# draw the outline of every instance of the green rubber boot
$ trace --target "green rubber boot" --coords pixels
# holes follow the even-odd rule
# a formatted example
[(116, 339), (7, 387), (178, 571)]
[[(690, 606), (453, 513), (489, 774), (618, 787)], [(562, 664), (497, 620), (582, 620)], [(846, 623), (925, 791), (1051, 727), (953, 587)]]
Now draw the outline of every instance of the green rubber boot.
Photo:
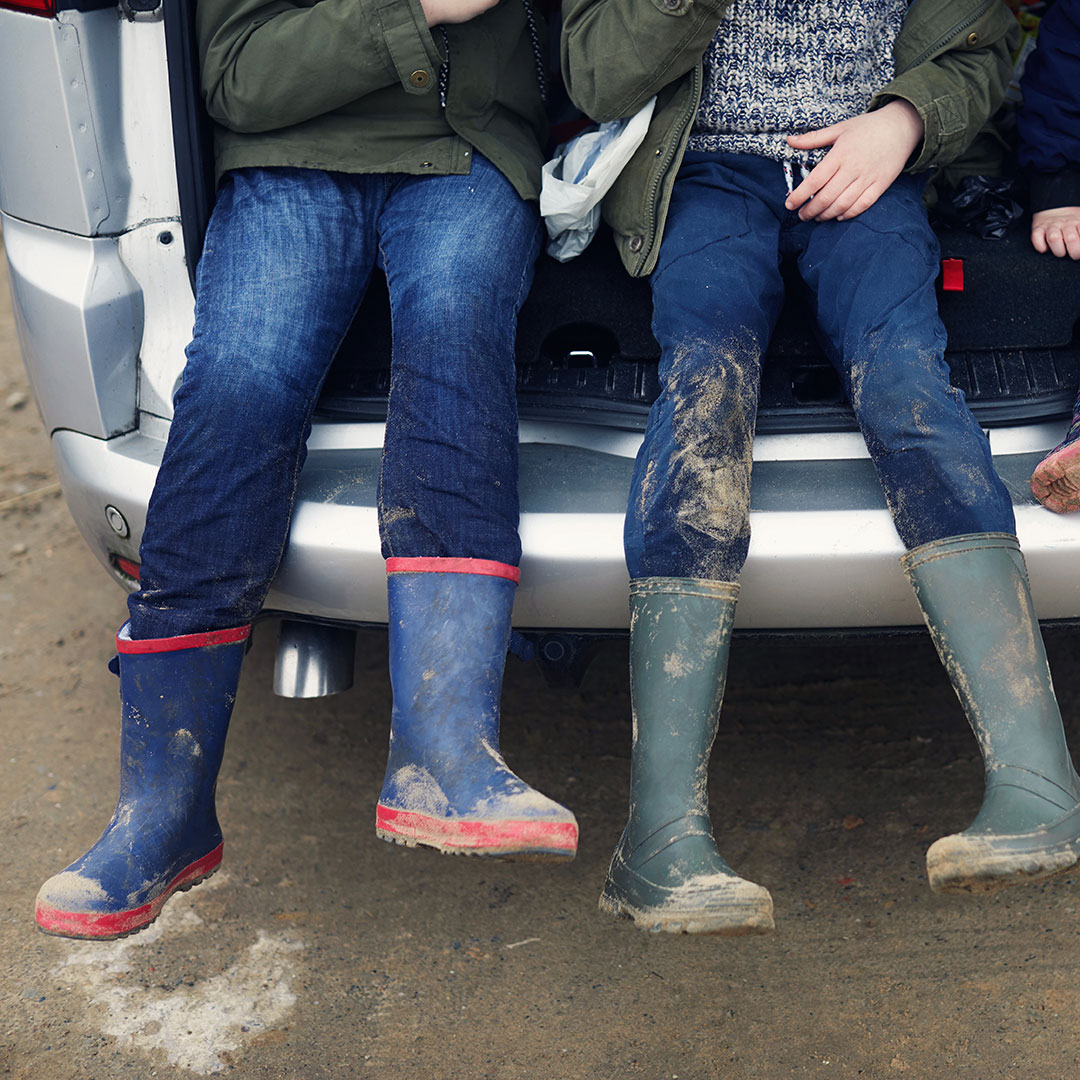
[(632, 918), (638, 926), (654, 931), (733, 935), (763, 933), (773, 930), (773, 906), (769, 891), (737, 876), (717, 851), (708, 813), (707, 772), (710, 750), (716, 734), (725, 683), (730, 637), (738, 588), (736, 584), (691, 579), (654, 577), (631, 581), (630, 676), (634, 723), (631, 768), (629, 820), (614, 853), (599, 904), (605, 912)]
[(1080, 859), (1080, 782), (1069, 753), (1017, 538), (1007, 533), (986, 533), (956, 536), (926, 544), (907, 553), (900, 562), (911, 581), (933, 639), (977, 739), (984, 759), (986, 786), (982, 807), (968, 830), (937, 840), (926, 853), (930, 887), (939, 892), (984, 892), (1049, 877), (1072, 868)]

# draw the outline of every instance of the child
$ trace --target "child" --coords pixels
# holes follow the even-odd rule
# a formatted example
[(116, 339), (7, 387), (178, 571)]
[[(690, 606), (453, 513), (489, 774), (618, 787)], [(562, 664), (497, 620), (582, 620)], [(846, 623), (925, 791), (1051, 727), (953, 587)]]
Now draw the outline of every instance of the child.
[[(1019, 163), (1029, 171), (1032, 218), (1031, 241), (1037, 251), (1080, 261), (1080, 0), (1058, 0), (1039, 24), (1038, 46), (1025, 67), (1022, 84), (1023, 106), (1018, 113)], [(1031, 490), (1045, 507), (1060, 514), (1080, 509), (1080, 397), (1065, 439), (1038, 464), (1031, 479)]]
[(114, 818), (93, 848), (40, 889), (36, 921), (51, 934), (108, 939), (151, 923), (170, 894), (212, 873), (222, 856), (213, 792), (248, 632), (282, 557), (313, 409), (325, 374), (362, 298), (377, 259), (387, 272), (394, 328), (392, 381), (379, 494), (380, 531), (389, 574), (391, 672), (394, 696), (390, 754), (376, 828), (388, 840), (480, 854), (570, 858), (577, 847), (573, 814), (530, 788), (507, 768), (498, 751), (498, 702), (519, 558), (513, 335), (541, 237), (537, 207), (545, 123), (539, 31), (529, 0), (353, 0), (294, 5), (253, 0), (199, 0), (197, 23), (206, 104), (217, 127), (218, 196), (199, 268), (195, 328), (143, 539), (141, 584), (117, 640), (123, 709), (121, 792)]
[(774, 925), (768, 891), (737, 876), (718, 852), (708, 816), (705, 771), (720, 712), (739, 573), (747, 553), (751, 455), (762, 357), (783, 299), (779, 257), (791, 255), (813, 296), (818, 329), (845, 385), (907, 553), (901, 561), (987, 761), (987, 796), (972, 828), (934, 843), (927, 855), (931, 885), (942, 891), (987, 889), (1056, 872), (1076, 862), (1080, 829), (1080, 782), (1069, 758), (1016, 539), (1010, 497), (994, 471), (987, 441), (949, 377), (934, 289), (940, 254), (920, 199), (926, 170), (958, 155), (1004, 96), (1013, 18), (1004, 5), (978, 0), (726, 0), (567, 0), (562, 45), (564, 71), (575, 102), (597, 121), (631, 113), (658, 94), (650, 132), (604, 204), (628, 271), (651, 277), (661, 382), (632, 480), (624, 541), (631, 580), (631, 682), (634, 719), (629, 820), (611, 863), (600, 906), (652, 930), (732, 934), (766, 932)]

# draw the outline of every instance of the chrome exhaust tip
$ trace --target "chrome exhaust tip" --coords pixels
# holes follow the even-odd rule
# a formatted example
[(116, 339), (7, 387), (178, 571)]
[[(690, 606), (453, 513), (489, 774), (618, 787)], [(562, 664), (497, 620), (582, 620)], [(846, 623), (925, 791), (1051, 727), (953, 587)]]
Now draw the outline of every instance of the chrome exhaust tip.
[(331, 695), (349, 689), (353, 684), (356, 631), (352, 629), (285, 619), (281, 621), (276, 657), (273, 689), (276, 695), (288, 698), (312, 698)]

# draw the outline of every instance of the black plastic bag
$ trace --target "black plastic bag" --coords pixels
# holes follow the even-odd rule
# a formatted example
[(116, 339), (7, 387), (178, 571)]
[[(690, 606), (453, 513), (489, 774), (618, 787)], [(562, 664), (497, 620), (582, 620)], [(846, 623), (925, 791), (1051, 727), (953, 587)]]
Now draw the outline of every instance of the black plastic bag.
[(984, 239), (1002, 239), (1011, 224), (1023, 215), (1023, 209), (1014, 197), (1015, 183), (1012, 178), (971, 175), (962, 179), (955, 188), (939, 197), (934, 213), (939, 220), (956, 228), (974, 233)]

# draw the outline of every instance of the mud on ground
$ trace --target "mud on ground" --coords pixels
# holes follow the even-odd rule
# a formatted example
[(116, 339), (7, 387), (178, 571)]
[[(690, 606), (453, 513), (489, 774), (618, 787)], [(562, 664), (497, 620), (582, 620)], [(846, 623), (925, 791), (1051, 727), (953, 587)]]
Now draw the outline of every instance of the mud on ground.
[[(49, 453), (17, 354), (5, 282), (0, 282), (0, 951), (0, 1076), (32, 1080), (122, 1077), (190, 1078), (213, 1073), (266, 1077), (490, 1080), (647, 1077), (651, 1080), (859, 1076), (1068, 1078), (1080, 1075), (1080, 993), (1077, 988), (1080, 875), (985, 898), (937, 897), (925, 885), (924, 852), (933, 838), (966, 825), (977, 806), (981, 778), (976, 749), (927, 638), (816, 645), (737, 641), (711, 784), (714, 821), (727, 859), (775, 896), (777, 931), (772, 937), (729, 940), (649, 935), (599, 914), (596, 899), (624, 811), (630, 734), (624, 643), (603, 648), (580, 693), (548, 691), (534, 668), (510, 660), (505, 703), (507, 757), (526, 777), (576, 810), (582, 829), (580, 855), (570, 866), (509, 865), (443, 857), (383, 844), (374, 835), (374, 804), (382, 778), (390, 703), (383, 633), (360, 635), (355, 689), (338, 697), (298, 703), (271, 695), (274, 626), (261, 624), (247, 662), (219, 788), (227, 851), (218, 876), (173, 901), (154, 928), (117, 944), (77, 943), (42, 936), (31, 921), (36, 886), (93, 842), (112, 810), (118, 749), (116, 682), (105, 668), (124, 598), (86, 549), (57, 493)], [(1080, 742), (1080, 638), (1062, 633), (1050, 639), (1051, 662), (1074, 745)]]

